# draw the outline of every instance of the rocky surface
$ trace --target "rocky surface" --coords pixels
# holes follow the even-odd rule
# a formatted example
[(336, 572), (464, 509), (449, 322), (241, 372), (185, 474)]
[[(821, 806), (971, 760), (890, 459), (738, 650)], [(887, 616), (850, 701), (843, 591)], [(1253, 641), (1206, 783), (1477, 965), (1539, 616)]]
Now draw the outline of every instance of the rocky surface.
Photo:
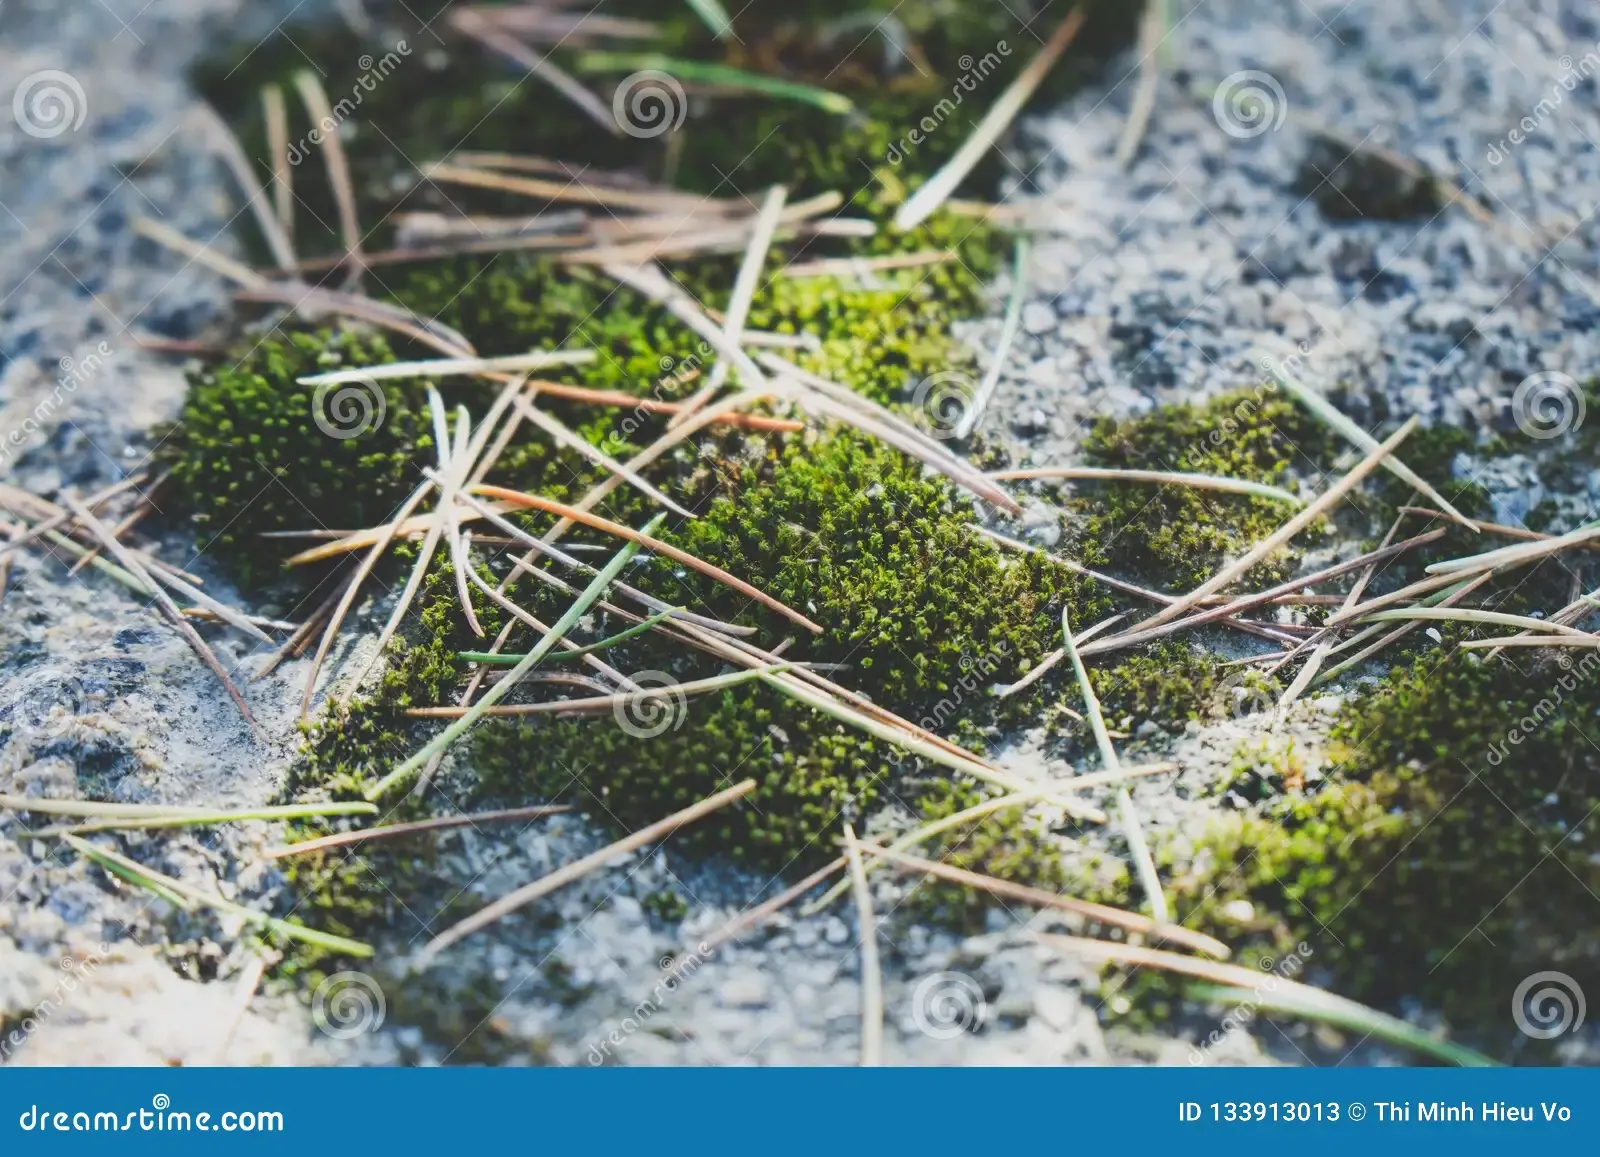
[[(1122, 69), (1060, 108), (1037, 111), (1008, 150), (1039, 226), (1018, 339), (981, 429), (1029, 463), (1069, 461), (1084, 421), (1213, 393), (1251, 378), (1259, 344), (1318, 386), (1344, 385), (1352, 414), (1411, 413), (1542, 440), (1550, 413), (1516, 391), (1534, 373), (1555, 391), (1600, 369), (1591, 213), (1600, 197), (1600, 127), (1592, 82), (1563, 90), (1600, 33), (1576, 0), (1396, 4), (1214, 0), (1181, 9), (1152, 125), (1128, 172), (1109, 161), (1133, 90)], [(683, 865), (659, 851), (614, 866), (449, 954), (423, 979), (401, 969), (426, 924), (397, 896), (395, 933), (367, 978), (346, 978), (311, 1009), (291, 995), (242, 999), (235, 979), (248, 963), (228, 938), (29, 839), (0, 812), (0, 1025), (23, 1038), (3, 1059), (15, 1063), (317, 1062), (850, 1063), (857, 1057), (859, 996), (853, 916), (845, 906), (807, 918), (792, 912), (749, 941), (701, 953), (696, 946), (769, 883), (714, 865)], [(0, 480), (39, 490), (91, 490), (135, 469), (149, 451), (148, 430), (176, 414), (184, 386), (178, 366), (139, 347), (140, 336), (191, 339), (228, 315), (227, 287), (134, 236), (130, 221), (143, 214), (236, 253), (237, 196), (206, 148), (183, 72), (222, 37), (263, 39), (288, 6), (193, 0), (68, 5), (9, 0), (0, 9), (0, 96), (48, 82), (66, 95), (68, 124), (0, 125), (0, 439)], [(0, 793), (235, 805), (264, 801), (278, 786), (292, 742), (297, 664), (248, 690), (267, 737), (254, 739), (214, 680), (152, 611), (94, 575), (70, 577), (60, 563), (19, 556), (0, 614), (0, 707), (10, 720), (0, 761)], [(920, 1063), (1188, 1062), (1200, 1028), (1175, 1024), (1156, 1036), (1102, 1029), (1103, 994), (1089, 971), (1028, 944), (1022, 920), (998, 909), (981, 937), (927, 931), (897, 916), (903, 890), (884, 881), (875, 896), (884, 919), (890, 1060)], [(580, 817), (559, 817), (518, 832), (469, 832), (442, 843), (440, 893), (493, 897), (603, 843)], [(1176, 737), (1142, 737), (1184, 764), (1182, 777), (1140, 782), (1134, 794), (1158, 839), (1198, 832), (1234, 750), (1271, 728), (1257, 715)], [(198, 885), (267, 904), (282, 887), (256, 856), (274, 834), (262, 824), (150, 841), (151, 863)], [(1413, 206), (1417, 182), (1358, 156), (1348, 177), (1323, 142), (1309, 186), (1305, 161), (1329, 128), (1419, 160), (1484, 203), (1490, 222), (1454, 206), (1400, 220), (1345, 220), (1340, 201)], [(1206, 1054), (1211, 1062), (1342, 1060), (1350, 1045), (1333, 1036), (1234, 1033)], [(1513, 521), (1537, 502), (1525, 475), (1501, 460), (1484, 480)], [(681, 926), (653, 921), (639, 899), (670, 885), (690, 906)], [(161, 550), (231, 597), (198, 543), (173, 540)], [(103, 341), (111, 352), (39, 420), (39, 403)], [(1313, 752), (1327, 702), (1302, 703), (1286, 727)], [(963, 329), (980, 352), (998, 340), (998, 312)], [(246, 648), (213, 631), (226, 662), (243, 664)], [(1523, 116), (1539, 120), (1520, 145), (1507, 138)], [(1011, 754), (1020, 767), (1038, 758), (1025, 744)], [(1534, 111), (1556, 86), (1560, 108)]]

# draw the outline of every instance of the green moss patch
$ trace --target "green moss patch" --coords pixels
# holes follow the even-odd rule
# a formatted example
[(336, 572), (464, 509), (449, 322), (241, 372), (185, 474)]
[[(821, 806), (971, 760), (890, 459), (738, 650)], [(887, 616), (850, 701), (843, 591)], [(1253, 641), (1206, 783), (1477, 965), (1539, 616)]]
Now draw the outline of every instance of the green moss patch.
[[(1600, 979), (1600, 942), (1575, 915), (1588, 910), (1600, 885), (1592, 817), (1600, 802), (1600, 723), (1600, 659), (1575, 657), (1568, 665), (1523, 650), (1491, 663), (1432, 650), (1351, 703), (1335, 725), (1331, 785), (1315, 793), (1291, 792), (1260, 812), (1225, 820), (1174, 884), (1179, 912), (1188, 921), (1278, 952), (1305, 939), (1342, 993), (1390, 1006), (1412, 997), (1493, 1041), (1508, 1042), (1514, 1033), (1505, 1009), (1518, 982), (1535, 970), (1564, 970), (1586, 987)], [(1255, 914), (1242, 922), (1227, 909), (1244, 899)]]

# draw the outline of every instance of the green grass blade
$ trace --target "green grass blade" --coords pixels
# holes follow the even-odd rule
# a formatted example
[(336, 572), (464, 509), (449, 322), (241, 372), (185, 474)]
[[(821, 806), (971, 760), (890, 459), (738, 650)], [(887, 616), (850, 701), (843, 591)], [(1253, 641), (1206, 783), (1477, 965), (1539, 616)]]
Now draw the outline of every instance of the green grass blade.
[(1436, 1038), (1407, 1022), (1343, 997), (1307, 986), (1290, 987), (1283, 985), (1276, 991), (1196, 984), (1187, 990), (1192, 997), (1222, 1004), (1248, 1005), (1261, 1010), (1318, 1022), (1381, 1040), (1449, 1064), (1465, 1067), (1498, 1067), (1494, 1060), (1467, 1047)]
[(60, 837), (65, 844), (98, 864), (107, 871), (187, 910), (197, 904), (207, 906), (282, 937), (325, 948), (338, 953), (359, 957), (372, 957), (373, 949), (367, 944), (322, 932), (270, 916), (184, 884), (108, 849), (98, 847), (68, 833)]
[[(571, 660), (611, 648), (647, 631), (683, 608), (669, 608), (617, 634), (579, 648), (550, 656), (551, 661)], [(464, 651), (457, 653), (457, 658), (462, 661), (501, 666), (514, 666), (525, 658), (526, 654), (517, 654), (493, 652)]]
[(812, 85), (785, 80), (724, 65), (680, 59), (652, 53), (645, 54), (588, 52), (579, 57), (576, 66), (579, 72), (602, 73), (652, 71), (665, 73), (677, 80), (711, 85), (806, 104), (834, 114), (845, 115), (854, 111), (855, 105), (846, 97)]
[(720, 0), (687, 0), (688, 5), (707, 26), (719, 40), (728, 40), (732, 35), (731, 18)]
[[(522, 677), (533, 670), (601, 596), (640, 548), (636, 542), (628, 541), (597, 574), (548, 633), (505, 677), (485, 691), (467, 712), (447, 726), (441, 733), (365, 792), (367, 800), (376, 800), (421, 768), (470, 730), (485, 713), (512, 689)], [(652, 533), (665, 518), (664, 512), (652, 518), (642, 530), (645, 535)]]
[[(1118, 810), (1136, 869), (1151, 906), (1152, 915), (1158, 924), (1167, 924), (1170, 920), (1169, 910), (1156, 868), (1140, 821), (1126, 786), (1119, 783), (1117, 787)], [(1086, 706), (1086, 713), (1101, 754), (1106, 772), (1117, 772), (1122, 767), (1104, 722), (1102, 711), (1072, 634), (1067, 609), (1062, 609), (1062, 625), (1065, 649), (1072, 665)]]

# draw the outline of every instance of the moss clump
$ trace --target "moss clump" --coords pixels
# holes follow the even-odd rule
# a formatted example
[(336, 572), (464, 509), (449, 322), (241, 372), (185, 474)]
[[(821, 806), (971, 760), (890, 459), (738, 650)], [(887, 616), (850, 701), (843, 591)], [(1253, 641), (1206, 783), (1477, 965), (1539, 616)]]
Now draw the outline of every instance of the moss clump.
[[(1060, 849), (1049, 831), (1020, 807), (1000, 811), (947, 833), (913, 853), (954, 867), (1055, 892), (1066, 889), (1067, 875), (1062, 864)], [(909, 901), (912, 913), (944, 924), (976, 931), (994, 902), (986, 893), (930, 878), (921, 883)], [(974, 786), (939, 777), (923, 787), (915, 803), (920, 822), (935, 823), (981, 802), (985, 793)]]
[(744, 687), (676, 708), (665, 731), (652, 737), (609, 716), (588, 720), (562, 720), (484, 728), (474, 747), (474, 763), (482, 771), (486, 798), (571, 800), (602, 821), (634, 830), (749, 776), (758, 786), (747, 799), (685, 829), (678, 839), (691, 851), (719, 853), (772, 871), (800, 867), (831, 856), (840, 820), (859, 819), (879, 801), (889, 768), (887, 749), (826, 717), (793, 707), (773, 691)]
[(1218, 687), (1217, 663), (1208, 654), (1182, 642), (1162, 642), (1151, 645), (1112, 667), (1092, 669), (1089, 677), (1106, 716), (1113, 726), (1127, 728), (1151, 719), (1170, 726), (1200, 717), (1214, 698)]
[(1273, 952), (1306, 939), (1343, 993), (1388, 1006), (1415, 997), (1493, 1042), (1511, 1041), (1504, 1005), (1522, 977), (1545, 968), (1567, 972), (1586, 987), (1600, 980), (1600, 939), (1571, 923), (1600, 889), (1591, 818), (1600, 803), (1600, 756), (1591, 742), (1600, 710), (1600, 658), (1527, 661), (1524, 651), (1492, 663), (1436, 651), (1420, 657), (1350, 705), (1335, 726), (1331, 786), (1312, 795), (1298, 793), (1222, 824), (1174, 887), (1180, 916), (1238, 938), (1239, 926), (1221, 914), (1230, 901), (1248, 900), (1256, 913), (1248, 931)]
[[(970, 711), (982, 688), (1028, 669), (1055, 646), (1063, 604), (1080, 620), (1105, 610), (1083, 581), (1038, 555), (1005, 556), (973, 530), (970, 504), (941, 479), (930, 478), (914, 460), (852, 432), (813, 443), (797, 441), (728, 470), (721, 493), (700, 519), (677, 528), (676, 544), (750, 580), (764, 591), (807, 614), (825, 629), (810, 651), (819, 660), (849, 664), (848, 684), (896, 711), (937, 716), (928, 726), (937, 730), (945, 718)], [(722, 592), (706, 589), (707, 603), (726, 603)], [(785, 629), (782, 620), (767, 620), (774, 629)]]
[(415, 463), (432, 461), (433, 440), (420, 384), (414, 381), (357, 384), (325, 390), (299, 384), (297, 378), (341, 367), (394, 361), (389, 345), (381, 338), (327, 332), (291, 334), (260, 341), (239, 359), (231, 358), (191, 376), (190, 393), (177, 423), (167, 432), (162, 448), (181, 508), (186, 506), (207, 549), (219, 549), (235, 562), (246, 582), (267, 578), (271, 571), (259, 562), (261, 532), (322, 527), (353, 528), (379, 524), (421, 476)]
[[(1330, 446), (1326, 433), (1271, 385), (1226, 395), (1204, 405), (1186, 404), (1164, 407), (1145, 417), (1098, 421), (1083, 445), (1085, 461), (1094, 466), (1223, 475), (1292, 489), (1296, 474), (1315, 471), (1327, 462)], [(1182, 590), (1196, 586), (1217, 571), (1221, 565), (1279, 527), (1290, 512), (1283, 502), (1176, 486), (1123, 483), (1094, 484), (1095, 502), (1080, 500), (1076, 505), (1085, 516), (1078, 540), (1083, 559), (1093, 565), (1109, 565)], [(1254, 569), (1248, 580), (1265, 585), (1286, 578), (1299, 555), (1286, 548)]]

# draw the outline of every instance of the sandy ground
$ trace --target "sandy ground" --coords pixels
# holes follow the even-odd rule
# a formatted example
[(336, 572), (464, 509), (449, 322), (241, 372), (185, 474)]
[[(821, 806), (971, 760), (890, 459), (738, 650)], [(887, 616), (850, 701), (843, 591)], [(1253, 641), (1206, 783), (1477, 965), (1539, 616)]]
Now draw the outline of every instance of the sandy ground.
[[(1345, 384), (1350, 413), (1419, 412), (1432, 421), (1491, 425), (1515, 436), (1543, 414), (1516, 391), (1530, 375), (1592, 377), (1600, 365), (1591, 216), (1600, 197), (1600, 118), (1591, 84), (1562, 88), (1600, 38), (1595, 5), (1571, 2), (1389, 4), (1216, 0), (1181, 5), (1153, 124), (1128, 173), (1109, 161), (1132, 96), (1131, 59), (1064, 107), (1037, 111), (1006, 152), (1042, 232), (1032, 258), (1021, 329), (981, 428), (1026, 462), (1069, 462), (1084, 421), (1232, 388), (1252, 376), (1253, 346), (1301, 358), (1302, 376), (1317, 385)], [(0, 818), (0, 1020), (27, 1030), (10, 1063), (393, 1062), (852, 1063), (857, 1056), (859, 996), (853, 915), (847, 910), (782, 920), (748, 942), (701, 953), (695, 946), (768, 882), (656, 853), (619, 864), (550, 899), (539, 920), (509, 921), (450, 956), (424, 984), (384, 965), (324, 993), (314, 1011), (287, 997), (240, 998), (236, 978), (246, 964), (230, 933), (102, 881)], [(218, 0), (7, 1), (0, 9), (0, 96), (53, 83), (71, 107), (68, 125), (0, 126), (0, 438), (22, 431), (0, 462), (0, 479), (43, 491), (104, 486), (144, 460), (150, 426), (177, 414), (184, 383), (172, 361), (142, 352), (135, 335), (189, 338), (228, 313), (226, 286), (135, 238), (129, 222), (143, 213), (230, 251), (238, 199), (205, 149), (183, 70), (225, 37), (255, 41), (273, 34), (274, 7)], [(254, 739), (211, 677), (150, 609), (100, 579), (20, 557), (0, 613), (0, 792), (239, 805), (270, 797), (290, 756), (296, 665), (250, 690), (268, 738)], [(1188, 1062), (1197, 1023), (1152, 1036), (1102, 1030), (1102, 995), (1091, 974), (1024, 941), (1021, 919), (997, 910), (985, 935), (961, 939), (897, 919), (900, 891), (882, 884), (890, 1060), (923, 1063)], [(1397, 222), (1338, 222), (1341, 181), (1302, 184), (1302, 165), (1322, 124), (1418, 158), (1470, 190), (1495, 216), (1488, 225), (1458, 207)], [(487, 900), (603, 842), (591, 824), (568, 816), (520, 832), (468, 833), (441, 858), (438, 900), (462, 888)], [(1180, 759), (1181, 777), (1143, 782), (1135, 794), (1157, 840), (1183, 840), (1200, 830), (1215, 805), (1201, 798), (1239, 744), (1266, 726), (1254, 716), (1134, 746)], [(263, 824), (215, 835), (152, 839), (138, 850), (171, 874), (261, 904), (282, 886), (253, 855), (272, 835)], [(1209, 1050), (1211, 1062), (1382, 1060), (1335, 1036), (1263, 1027)], [(1508, 521), (1544, 496), (1514, 461), (1487, 478)], [(73, 359), (78, 365), (104, 341), (110, 353), (34, 430), (27, 421)], [(669, 931), (647, 917), (639, 900), (669, 883), (690, 902), (689, 916)], [(428, 926), (401, 898), (380, 959), (400, 960)], [(1304, 703), (1288, 726), (1313, 756), (1333, 698)], [(188, 541), (161, 545), (227, 597), (228, 585)], [(1002, 283), (993, 315), (961, 327), (984, 360), (998, 339)], [(1060, 770), (1023, 737), (1007, 758), (1022, 771)], [(1518, 145), (1507, 134), (1525, 117), (1537, 120)], [(244, 645), (222, 641), (226, 661), (243, 662)], [(1214, 101), (1218, 84), (1246, 97)]]

